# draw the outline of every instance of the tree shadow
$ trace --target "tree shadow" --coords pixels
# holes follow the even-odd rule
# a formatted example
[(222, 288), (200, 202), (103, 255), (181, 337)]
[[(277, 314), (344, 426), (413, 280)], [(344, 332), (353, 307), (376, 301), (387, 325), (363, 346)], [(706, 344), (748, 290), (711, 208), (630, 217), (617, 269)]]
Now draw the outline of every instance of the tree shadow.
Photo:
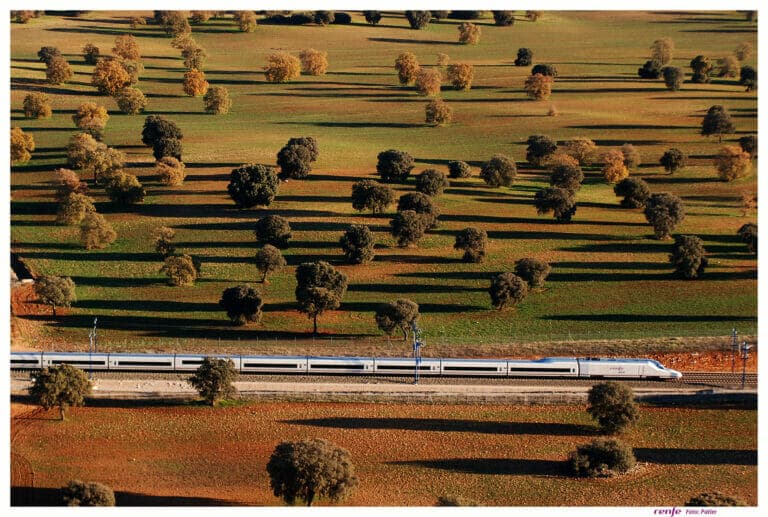
[(417, 285), (399, 284), (395, 285), (391, 284), (373, 283), (364, 283), (362, 284), (353, 284), (348, 287), (348, 292), (370, 292), (396, 294), (407, 293), (449, 293), (466, 292), (485, 291), (485, 288), (456, 285), (443, 285), (421, 284)]
[[(576, 129), (589, 129), (612, 130), (658, 130), (681, 129), (700, 129), (700, 126), (676, 126), (645, 124), (589, 124), (585, 125), (570, 125), (565, 127)], [(634, 143), (633, 139), (626, 142)]]
[(285, 124), (308, 125), (319, 127), (330, 128), (391, 128), (400, 129), (421, 128), (425, 127), (425, 124), (403, 123), (395, 123), (359, 122), (278, 122), (278, 124)]
[(75, 304), (79, 309), (112, 310), (147, 312), (215, 312), (223, 310), (217, 303), (189, 302), (166, 300), (103, 300), (99, 299), (87, 300), (79, 300)]
[(119, 252), (107, 252), (90, 250), (86, 250), (81, 247), (79, 252), (41, 252), (29, 251), (24, 253), (25, 257), (50, 260), (80, 261), (119, 262), (158, 262), (158, 267), (162, 262), (161, 258), (155, 253)]
[(153, 29), (143, 29), (140, 31), (130, 31), (127, 29), (107, 29), (96, 26), (81, 26), (81, 28), (63, 27), (57, 27), (47, 28), (43, 30), (54, 32), (77, 34), (85, 34), (89, 35), (94, 34), (110, 36), (119, 36), (129, 32), (134, 36), (138, 38), (166, 38), (170, 41), (171, 38), (164, 32), (151, 32)]
[(440, 45), (460, 45), (457, 41), (429, 40), (420, 40), (400, 38), (369, 37), (368, 40), (373, 42), (394, 43), (407, 44)]
[(442, 256), (414, 255), (412, 254), (394, 254), (392, 255), (376, 255), (373, 260), (375, 262), (389, 262), (415, 264), (454, 264), (460, 262), (460, 260), (453, 258)]
[(659, 315), (607, 313), (605, 314), (570, 314), (543, 316), (539, 319), (554, 321), (573, 321), (603, 323), (636, 323), (640, 322), (653, 323), (693, 323), (716, 322), (748, 322), (752, 323), (756, 322), (757, 317), (706, 314), (692, 315), (681, 315), (669, 314)]
[(439, 273), (425, 272), (396, 273), (394, 276), (398, 277), (415, 278), (443, 279), (460, 280), (473, 280), (471, 281), (483, 280), (490, 281), (496, 273), (492, 272), (471, 272), (463, 271), (461, 272), (443, 272)]
[(655, 175), (642, 178), (649, 184), (689, 184), (722, 182), (719, 178), (713, 177), (706, 177), (702, 178), (698, 177), (674, 177), (670, 175)]
[[(168, 495), (161, 496), (134, 492), (115, 491), (115, 503), (117, 507), (127, 506), (156, 507), (181, 506), (236, 506), (238, 503), (221, 499), (198, 497), (183, 495), (172, 496)], [(61, 489), (25, 486), (11, 486), (11, 506), (28, 507), (51, 507), (64, 506)]]
[(668, 448), (634, 448), (634, 453), (637, 460), (643, 462), (672, 465), (757, 465), (757, 451), (748, 449), (702, 449)]
[(509, 475), (559, 477), (568, 475), (567, 462), (559, 461), (535, 459), (480, 458), (448, 458), (446, 459), (397, 461), (386, 462), (391, 465), (419, 467), (443, 470), (459, 473), (486, 475)]

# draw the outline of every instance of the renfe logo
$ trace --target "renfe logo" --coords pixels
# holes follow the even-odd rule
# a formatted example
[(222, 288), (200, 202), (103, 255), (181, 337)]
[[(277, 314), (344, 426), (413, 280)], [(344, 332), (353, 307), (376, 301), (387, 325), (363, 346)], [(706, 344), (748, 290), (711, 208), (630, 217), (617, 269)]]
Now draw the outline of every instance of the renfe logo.
[(654, 509), (653, 514), (656, 515), (670, 516), (674, 516), (678, 515), (682, 513), (682, 510), (678, 508), (674, 508), (660, 509)]

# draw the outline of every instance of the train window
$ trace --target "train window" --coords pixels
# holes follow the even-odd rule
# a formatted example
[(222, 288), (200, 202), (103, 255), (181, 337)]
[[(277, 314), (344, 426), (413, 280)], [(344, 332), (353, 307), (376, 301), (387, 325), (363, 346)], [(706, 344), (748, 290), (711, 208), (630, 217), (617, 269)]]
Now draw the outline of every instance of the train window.
[(509, 370), (511, 372), (529, 372), (533, 373), (537, 372), (552, 373), (574, 373), (570, 368), (547, 368), (525, 367), (510, 367)]
[(491, 367), (469, 366), (445, 366), (443, 371), (474, 371), (493, 372), (497, 372), (501, 370), (497, 367)]
[(105, 361), (100, 361), (78, 360), (52, 360), (51, 363), (54, 364), (60, 364), (81, 365), (105, 365)]
[(182, 365), (200, 365), (202, 364), (202, 360), (182, 360)]
[(162, 366), (171, 367), (173, 364), (169, 361), (163, 362), (141, 361), (126, 360), (122, 361), (118, 361), (117, 364), (119, 366)]
[(40, 361), (37, 359), (11, 359), (11, 364), (39, 364)]
[(243, 363), (243, 367), (246, 368), (294, 368), (294, 369), (303, 367), (302, 365), (292, 364), (265, 363)]
[(314, 365), (310, 364), (310, 368), (320, 369), (321, 368), (325, 369), (348, 370), (361, 370), (365, 369), (365, 365), (361, 364), (354, 364), (350, 365), (344, 364), (318, 364)]

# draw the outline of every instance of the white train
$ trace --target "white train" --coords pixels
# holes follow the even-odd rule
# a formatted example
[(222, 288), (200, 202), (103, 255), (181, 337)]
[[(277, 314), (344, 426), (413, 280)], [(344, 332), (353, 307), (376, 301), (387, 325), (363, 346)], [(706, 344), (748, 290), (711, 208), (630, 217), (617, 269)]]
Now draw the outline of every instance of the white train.
[[(419, 375), (424, 376), (467, 376), (601, 378), (677, 379), (683, 375), (651, 359), (589, 358), (546, 358), (535, 360), (491, 360), (422, 358), (419, 365)], [(237, 371), (242, 373), (295, 374), (309, 374), (414, 375), (416, 363), (413, 358), (336, 357), (287, 356), (212, 355), (212, 357), (231, 359)], [(69, 364), (85, 370), (108, 371), (192, 372), (198, 368), (206, 355), (178, 354), (143, 354), (36, 352), (11, 352), (11, 369), (24, 370), (33, 370), (61, 364)]]

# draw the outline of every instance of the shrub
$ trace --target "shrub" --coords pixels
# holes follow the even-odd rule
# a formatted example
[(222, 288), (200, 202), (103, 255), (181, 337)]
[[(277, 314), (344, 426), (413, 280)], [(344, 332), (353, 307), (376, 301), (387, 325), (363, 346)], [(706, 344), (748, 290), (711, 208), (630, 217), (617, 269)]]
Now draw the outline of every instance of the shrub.
[(424, 235), (429, 226), (428, 217), (411, 210), (398, 211), (390, 222), (392, 235), (397, 241), (398, 246), (402, 247), (415, 246)]
[(113, 242), (118, 236), (111, 226), (102, 215), (95, 212), (87, 214), (82, 221), (80, 227), (80, 239), (86, 250), (97, 249), (103, 249)]
[(96, 482), (91, 482), (87, 483), (79, 480), (71, 480), (66, 486), (62, 488), (62, 498), (65, 505), (70, 506), (115, 506), (115, 498), (113, 490), (106, 485)]
[(283, 52), (270, 54), (267, 58), (267, 64), (265, 67), (265, 76), (267, 81), (273, 83), (284, 83), (300, 77), (300, 63), (298, 58), (290, 54)]
[(553, 167), (550, 179), (550, 185), (553, 186), (563, 188), (574, 193), (579, 190), (584, 179), (584, 175), (581, 169), (578, 165), (560, 164)]
[(679, 235), (675, 237), (675, 241), (672, 252), (669, 256), (669, 260), (675, 267), (675, 276), (687, 279), (695, 279), (701, 276), (708, 264), (708, 260), (705, 256), (706, 252), (703, 246), (703, 242), (697, 236), (685, 235)]
[(367, 23), (375, 26), (381, 21), (382, 16), (380, 11), (367, 10), (363, 11), (363, 15)]
[(674, 50), (674, 44), (671, 38), (665, 37), (666, 38), (661, 38), (654, 41), (650, 48), (651, 52), (651, 59), (659, 62), (662, 66), (667, 64), (671, 61)]
[(301, 51), (299, 55), (302, 65), (302, 71), (303, 73), (315, 76), (325, 75), (328, 67), (327, 52), (310, 48)]
[(551, 212), (558, 222), (570, 222), (572, 217), (576, 211), (576, 204), (574, 195), (571, 191), (557, 187), (542, 188), (534, 195), (534, 205), (539, 215), (545, 214)]
[(739, 71), (740, 64), (739, 63), (735, 56), (730, 55), (724, 57), (717, 60), (718, 70), (717, 75), (720, 77), (735, 77)]
[(417, 191), (432, 197), (441, 195), (446, 187), (450, 185), (444, 174), (434, 169), (426, 169), (416, 177), (416, 189)]
[(654, 228), (655, 237), (661, 240), (670, 238), (670, 234), (679, 223), (684, 219), (685, 215), (684, 207), (682, 201), (678, 196), (668, 193), (660, 193), (658, 194), (652, 194), (647, 200), (644, 213), (647, 220)]
[(47, 82), (53, 85), (59, 85), (67, 82), (73, 77), (73, 72), (68, 62), (62, 56), (54, 56), (47, 62), (46, 73), (46, 78)]
[(546, 262), (542, 260), (533, 258), (523, 258), (515, 262), (514, 273), (521, 278), (526, 281), (530, 289), (543, 287), (545, 280), (551, 271), (551, 266)]
[(200, 395), (209, 405), (214, 406), (219, 400), (233, 397), (237, 393), (233, 383), (237, 377), (238, 373), (232, 360), (228, 358), (226, 359), (207, 357), (206, 356), (193, 376), (188, 379), (189, 383), (197, 390)]
[(528, 96), (535, 100), (545, 100), (550, 97), (553, 83), (552, 77), (539, 74), (534, 74), (525, 79), (524, 90)]
[(359, 264), (372, 261), (374, 254), (374, 238), (372, 233), (368, 227), (364, 225), (356, 225), (354, 224), (349, 226), (340, 239), (340, 244), (343, 252), (348, 263), (353, 264)]
[(375, 214), (381, 212), (394, 203), (394, 191), (388, 186), (379, 184), (372, 180), (361, 180), (354, 183), (352, 187), (352, 207), (357, 211), (370, 210)]
[(267, 278), (268, 274), (281, 270), (286, 264), (286, 262), (279, 249), (266, 243), (256, 254), (255, 259), (256, 267), (262, 274), (261, 283), (268, 283)]
[(256, 223), (254, 232), (257, 240), (260, 244), (270, 244), (278, 248), (284, 249), (288, 246), (288, 242), (291, 237), (291, 231), (289, 223), (285, 218), (277, 215), (268, 215), (259, 219)]
[(237, 21), (239, 28), (241, 32), (251, 33), (256, 29), (257, 23), (256, 17), (254, 11), (237, 11), (235, 14), (235, 20)]
[(437, 228), (437, 219), (440, 214), (439, 208), (430, 197), (420, 192), (403, 194), (399, 199), (397, 208), (398, 212), (408, 210), (412, 210), (419, 214), (424, 216), (428, 228)]
[(184, 254), (167, 256), (164, 261), (164, 264), (159, 271), (166, 274), (168, 278), (168, 284), (172, 286), (192, 286), (197, 278), (197, 270), (192, 258), (188, 255)]
[(297, 285), (295, 293), (299, 311), (305, 314), (313, 320), (313, 333), (318, 334), (318, 317), (326, 311), (338, 308), (347, 290), (347, 277), (325, 261), (317, 261), (319, 262), (303, 263), (296, 268), (296, 277)]
[(514, 62), (515, 66), (529, 66), (532, 64), (533, 54), (532, 50), (529, 48), (518, 48), (517, 56)]
[(752, 67), (747, 65), (740, 68), (740, 75), (739, 84), (746, 86), (746, 91), (749, 92), (757, 89), (757, 71)]
[(504, 155), (495, 155), (481, 166), (480, 177), (484, 180), (486, 184), (492, 187), (496, 187), (503, 186), (510, 187), (513, 183), (517, 173), (517, 169), (514, 160)]
[(669, 90), (676, 91), (680, 89), (684, 80), (685, 75), (683, 69), (678, 67), (667, 66), (662, 69), (662, 72), (666, 86)]
[(314, 11), (313, 18), (315, 23), (322, 26), (326, 26), (335, 22), (335, 11)]
[(322, 497), (334, 502), (341, 501), (355, 490), (358, 484), (358, 479), (354, 472), (354, 466), (348, 451), (322, 439), (314, 439), (294, 442), (284, 441), (276, 447), (266, 467), (270, 478), (270, 484), (275, 496), (280, 497), (289, 505), (293, 505), (298, 499), (310, 506), (318, 498)]
[(127, 114), (137, 114), (143, 112), (147, 105), (147, 100), (144, 94), (139, 89), (131, 87), (127, 87), (116, 93), (115, 100), (121, 112)]
[(737, 234), (742, 241), (747, 244), (749, 251), (753, 253), (757, 252), (758, 247), (757, 244), (758, 233), (757, 230), (758, 229), (757, 224), (748, 223), (741, 226), (737, 232)]
[(411, 28), (414, 29), (424, 29), (429, 23), (432, 17), (431, 13), (428, 11), (405, 11), (405, 16), (407, 19)]
[(100, 93), (114, 96), (116, 93), (132, 84), (132, 79), (130, 75), (123, 65), (117, 59), (100, 59), (97, 63), (92, 74), (91, 83), (97, 88)]
[(72, 116), (72, 120), (78, 128), (86, 132), (94, 130), (98, 133), (104, 129), (109, 118), (106, 108), (94, 103), (87, 102), (79, 105), (78, 109)]
[(537, 167), (544, 167), (557, 150), (557, 146), (554, 140), (547, 136), (543, 135), (531, 135), (527, 140), (526, 160), (533, 165)]
[(48, 64), (56, 57), (62, 57), (61, 51), (57, 47), (53, 46), (43, 46), (37, 53), (40, 62)]
[(117, 36), (115, 40), (115, 45), (112, 49), (113, 54), (128, 60), (136, 60), (140, 59), (140, 53), (137, 41), (135, 37), (129, 34), (124, 34), (126, 35)]
[(740, 61), (744, 61), (750, 58), (753, 53), (753, 46), (750, 42), (744, 41), (739, 44), (736, 48), (734, 52), (735, 57)]
[(181, 140), (173, 138), (168, 138), (166, 139), (160, 139), (155, 141), (152, 147), (155, 160), (159, 160), (164, 157), (169, 156), (175, 158), (180, 161), (182, 161), (182, 153), (183, 149)]
[(172, 121), (160, 115), (151, 115), (146, 117), (142, 132), (142, 141), (146, 146), (151, 147), (158, 141), (164, 139), (183, 139), (183, 135), (179, 127)]
[(448, 162), (449, 178), (467, 178), (471, 176), (471, 170), (470, 165), (463, 161), (455, 161), (453, 160)]
[(488, 240), (486, 231), (471, 227), (468, 227), (458, 232), (455, 238), (454, 249), (459, 250), (464, 250), (464, 254), (462, 260), (469, 263), (479, 263), (483, 261), (486, 255), (486, 248)]
[(405, 183), (415, 163), (413, 157), (405, 151), (400, 151), (391, 149), (379, 153), (377, 157), (377, 171), (384, 182), (394, 182)]
[(685, 154), (680, 150), (676, 148), (671, 148), (662, 155), (659, 162), (670, 175), (685, 167), (687, 158)]
[(404, 340), (407, 342), (409, 334), (413, 324), (419, 317), (419, 305), (408, 299), (403, 298), (380, 305), (375, 312), (375, 318), (378, 328), (391, 337), (397, 329), (402, 332)]
[(555, 78), (559, 75), (555, 65), (549, 64), (543, 63), (545, 64), (538, 64), (532, 67), (531, 75), (539, 74), (545, 76)]
[(23, 111), (26, 118), (37, 119), (43, 119), (50, 118), (52, 114), (50, 99), (45, 93), (28, 93), (23, 100)]
[(205, 78), (205, 73), (196, 69), (192, 69), (184, 73), (183, 90), (188, 96), (195, 97), (205, 94), (208, 90), (209, 84)]
[(629, 176), (629, 172), (624, 160), (624, 155), (621, 150), (611, 150), (604, 155), (603, 158), (604, 166), (603, 164), (602, 172), (606, 182), (614, 184)]
[(512, 26), (515, 20), (514, 15), (514, 11), (492, 11), (493, 16), (496, 26)]
[(620, 148), (620, 150), (624, 158), (624, 163), (627, 169), (636, 169), (641, 163), (641, 157), (639, 151), (632, 144), (626, 143)]
[(175, 237), (175, 231), (171, 228), (162, 226), (155, 229), (153, 236), (155, 251), (163, 257), (163, 259), (175, 253), (175, 246), (172, 241)]
[(403, 52), (395, 59), (395, 69), (397, 70), (399, 82), (403, 85), (409, 85), (414, 83), (420, 70), (420, 66), (414, 54), (410, 52)]
[(449, 124), (453, 118), (453, 109), (445, 102), (439, 99), (429, 101), (425, 106), (425, 123), (430, 125), (441, 126)]
[(256, 323), (260, 322), (262, 315), (263, 300), (259, 292), (247, 285), (241, 285), (228, 288), (223, 291), (219, 304), (226, 312), (228, 316), (234, 325), (241, 326), (251, 322)]
[(154, 172), (157, 176), (159, 181), (163, 184), (171, 186), (177, 186), (183, 183), (185, 176), (185, 166), (183, 163), (172, 157), (168, 156), (162, 158), (156, 162)]
[(474, 45), (479, 43), (481, 32), (480, 26), (470, 22), (463, 22), (458, 27), (459, 35), (458, 39), (459, 43), (464, 44), (470, 44)]
[(705, 492), (693, 497), (686, 502), (684, 506), (693, 507), (721, 507), (748, 506), (745, 502), (738, 498), (715, 491), (716, 492)]
[(456, 90), (469, 90), (471, 87), (474, 75), (474, 68), (473, 64), (461, 63), (450, 64), (447, 69), (448, 79)]
[(640, 78), (645, 79), (658, 79), (662, 74), (662, 65), (660, 61), (656, 60), (648, 60), (642, 67), (638, 68), (638, 74)]
[(61, 201), (67, 198), (71, 193), (86, 194), (88, 193), (88, 187), (86, 183), (81, 181), (78, 175), (74, 171), (63, 168), (55, 170), (57, 188), (55, 196), (57, 200)]
[(11, 164), (16, 163), (27, 163), (31, 158), (31, 152), (35, 150), (35, 144), (33, 136), (24, 132), (20, 127), (13, 127), (10, 132), (10, 158)]
[(590, 390), (588, 396), (588, 406), (587, 411), (593, 419), (597, 420), (603, 433), (612, 434), (619, 432), (632, 425), (639, 419), (639, 411), (634, 399), (634, 395), (632, 390), (628, 385), (612, 381), (595, 384)]
[(569, 464), (574, 473), (579, 476), (594, 477), (604, 477), (626, 472), (634, 466), (636, 461), (633, 453), (632, 448), (617, 440), (609, 439), (599, 439), (587, 444), (580, 446), (569, 455)]
[(128, 173), (118, 172), (108, 182), (105, 187), (106, 192), (111, 201), (123, 205), (133, 204), (143, 202), (146, 192), (136, 176)]
[(433, 69), (421, 68), (418, 72), (416, 78), (416, 90), (420, 95), (431, 96), (439, 95), (441, 88), (442, 78), (439, 70)]
[(343, 12), (335, 12), (335, 18), (333, 22), (335, 24), (339, 24), (346, 25), (351, 24), (352, 20), (351, 16), (347, 13)]
[(526, 282), (518, 276), (508, 272), (499, 274), (493, 277), (489, 290), (492, 306), (498, 310), (503, 310), (509, 307), (513, 307), (521, 302), (528, 295), (528, 287)]
[(693, 71), (691, 82), (701, 84), (710, 82), (710, 75), (713, 69), (713, 65), (708, 58), (702, 55), (698, 55), (690, 62), (690, 66)]
[(724, 134), (733, 134), (735, 131), (735, 126), (728, 111), (722, 105), (714, 105), (709, 108), (707, 113), (702, 121), (701, 135), (708, 136), (714, 135), (718, 136), (718, 140), (721, 141)]
[(750, 154), (753, 159), (757, 157), (758, 144), (757, 135), (747, 135), (749, 136), (740, 137), (738, 141), (740, 147), (744, 151)]
[(82, 50), (84, 61), (88, 64), (95, 65), (99, 59), (100, 55), (100, 49), (96, 46), (91, 43), (86, 43)]
[(597, 145), (590, 139), (582, 137), (579, 137), (565, 142), (561, 148), (562, 151), (567, 155), (572, 157), (578, 161), (579, 165), (583, 166), (587, 166), (592, 164), (595, 155), (597, 151)]
[(272, 203), (279, 189), (279, 180), (273, 168), (259, 164), (246, 164), (231, 171), (229, 183), (227, 189), (230, 196), (238, 208), (250, 208), (257, 205), (268, 206)]
[(57, 211), (56, 223), (64, 225), (79, 225), (88, 213), (92, 213), (96, 211), (91, 198), (83, 194), (72, 192), (62, 198)]
[(714, 161), (714, 165), (718, 172), (719, 178), (724, 181), (732, 181), (748, 174), (751, 169), (751, 155), (737, 146), (725, 146), (719, 152)]
[(70, 277), (65, 277), (41, 275), (36, 280), (34, 284), (34, 290), (39, 302), (51, 306), (52, 312), (52, 316), (56, 317), (56, 307), (69, 307), (76, 301), (75, 290), (75, 284)]
[(624, 196), (620, 203), (622, 207), (629, 208), (639, 208), (644, 207), (651, 194), (650, 188), (644, 180), (638, 178), (628, 177), (618, 182), (614, 187), (614, 193), (618, 196)]
[(228, 91), (225, 87), (215, 86), (211, 86), (203, 97), (204, 108), (206, 112), (214, 114), (227, 114), (233, 104), (229, 96)]

